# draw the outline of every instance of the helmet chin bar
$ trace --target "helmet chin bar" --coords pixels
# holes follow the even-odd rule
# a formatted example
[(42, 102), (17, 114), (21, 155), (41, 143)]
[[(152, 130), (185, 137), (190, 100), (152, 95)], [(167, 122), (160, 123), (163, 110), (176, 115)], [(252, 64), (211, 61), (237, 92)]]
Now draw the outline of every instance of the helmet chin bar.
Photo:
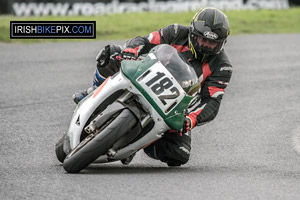
[(213, 55), (219, 54), (222, 49), (223, 49), (224, 45), (225, 42), (223, 40), (223, 42), (218, 44), (214, 49), (211, 49), (205, 46), (206, 47), (199, 47), (200, 53), (204, 54)]

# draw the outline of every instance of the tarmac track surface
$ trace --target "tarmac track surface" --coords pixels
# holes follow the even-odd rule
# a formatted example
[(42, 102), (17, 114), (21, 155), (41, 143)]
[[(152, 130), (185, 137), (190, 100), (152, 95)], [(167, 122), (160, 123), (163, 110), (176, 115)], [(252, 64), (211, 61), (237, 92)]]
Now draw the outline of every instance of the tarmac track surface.
[(225, 95), (217, 118), (210, 123), (194, 129), (192, 135), (192, 152), (190, 161), (184, 166), (177, 168), (169, 168), (163, 163), (149, 158), (141, 151), (129, 166), (123, 166), (120, 162), (101, 165), (92, 165), (78, 174), (68, 174), (56, 159), (54, 150), (56, 142), (66, 130), (75, 105), (71, 98), (72, 94), (90, 86), (95, 68), (95, 56), (106, 43), (122, 43), (122, 41), (102, 42), (31, 44), (0, 44), (0, 125), (1, 129), (0, 152), (0, 199), (173, 199), (200, 199), (219, 200), (242, 199), (246, 200), (269, 199), (300, 199), (300, 159), (297, 154), (300, 150), (300, 34), (289, 34), (287, 35), (269, 35), (231, 36), (226, 47), (234, 67), (234, 73)]

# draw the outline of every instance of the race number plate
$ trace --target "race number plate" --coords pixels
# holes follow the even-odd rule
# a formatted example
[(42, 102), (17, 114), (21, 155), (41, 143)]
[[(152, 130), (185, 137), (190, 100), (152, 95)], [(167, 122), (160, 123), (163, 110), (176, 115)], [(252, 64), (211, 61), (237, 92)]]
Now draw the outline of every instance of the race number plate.
[(167, 114), (176, 107), (176, 105), (185, 97), (185, 92), (177, 81), (167, 69), (159, 62), (157, 62), (146, 71), (140, 76), (136, 80), (151, 97), (162, 111)]

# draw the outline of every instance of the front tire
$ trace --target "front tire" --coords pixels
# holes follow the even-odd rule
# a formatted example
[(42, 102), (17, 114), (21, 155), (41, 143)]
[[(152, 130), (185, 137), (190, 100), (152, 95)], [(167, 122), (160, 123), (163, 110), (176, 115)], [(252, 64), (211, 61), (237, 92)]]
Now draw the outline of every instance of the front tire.
[(65, 136), (65, 134), (56, 144), (55, 149), (56, 155), (58, 160), (62, 163), (63, 163), (66, 156), (65, 151), (64, 153), (63, 147)]
[(103, 129), (100, 133), (93, 136), (93, 134), (87, 136), (65, 159), (63, 163), (63, 166), (66, 171), (70, 173), (77, 173), (79, 172), (93, 162), (100, 156), (106, 153), (113, 145), (117, 140), (131, 129), (137, 122), (136, 118), (132, 112), (127, 109), (125, 109)]

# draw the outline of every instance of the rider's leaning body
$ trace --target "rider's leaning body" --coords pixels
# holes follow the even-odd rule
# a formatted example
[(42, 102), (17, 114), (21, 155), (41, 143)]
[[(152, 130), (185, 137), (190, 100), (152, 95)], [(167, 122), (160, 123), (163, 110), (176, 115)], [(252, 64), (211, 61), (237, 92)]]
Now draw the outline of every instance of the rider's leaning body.
[[(181, 134), (187, 132), (196, 126), (202, 125), (214, 119), (218, 113), (221, 101), (232, 74), (232, 66), (223, 48), (230, 32), (229, 23), (225, 14), (219, 10), (214, 8), (204, 8), (199, 10), (193, 18), (190, 27), (174, 24), (153, 32), (144, 37), (137, 37), (130, 40), (122, 47), (115, 45), (111, 45), (100, 51), (97, 57), (98, 64), (94, 78), (94, 88), (98, 86), (109, 76), (114, 74), (119, 68), (119, 64), (117, 60), (112, 59), (104, 64), (103, 57), (107, 57), (107, 54), (121, 53), (124, 58), (134, 59), (143, 54), (147, 53), (155, 46), (161, 44), (169, 44), (178, 50), (186, 59), (196, 72), (201, 83), (201, 87), (198, 104), (188, 115), (184, 121), (182, 133), (177, 136), (174, 133), (170, 134), (165, 133), (163, 138), (146, 148), (145, 151), (150, 157), (161, 160), (169, 165), (179, 165), (184, 164), (188, 161), (191, 148), (189, 134)], [(73, 95), (74, 102), (79, 102), (85, 95), (86, 92)]]
[(196, 72), (201, 82), (201, 93), (200, 91), (201, 100), (196, 108), (188, 115), (192, 121), (192, 128), (197, 125), (201, 125), (214, 119), (218, 113), (219, 107), (227, 85), (229, 83), (232, 72), (232, 66), (223, 48), (218, 54), (212, 55), (200, 53), (196, 52), (196, 55), (191, 52), (189, 45), (189, 40), (187, 36), (189, 33), (189, 27), (182, 26), (177, 24), (174, 24), (154, 32), (145, 37), (138, 37), (126, 42), (125, 49), (137, 49), (138, 55), (140, 55), (149, 52), (155, 45), (164, 44), (169, 44), (177, 49), (177, 51), (182, 53), (189, 62)]

